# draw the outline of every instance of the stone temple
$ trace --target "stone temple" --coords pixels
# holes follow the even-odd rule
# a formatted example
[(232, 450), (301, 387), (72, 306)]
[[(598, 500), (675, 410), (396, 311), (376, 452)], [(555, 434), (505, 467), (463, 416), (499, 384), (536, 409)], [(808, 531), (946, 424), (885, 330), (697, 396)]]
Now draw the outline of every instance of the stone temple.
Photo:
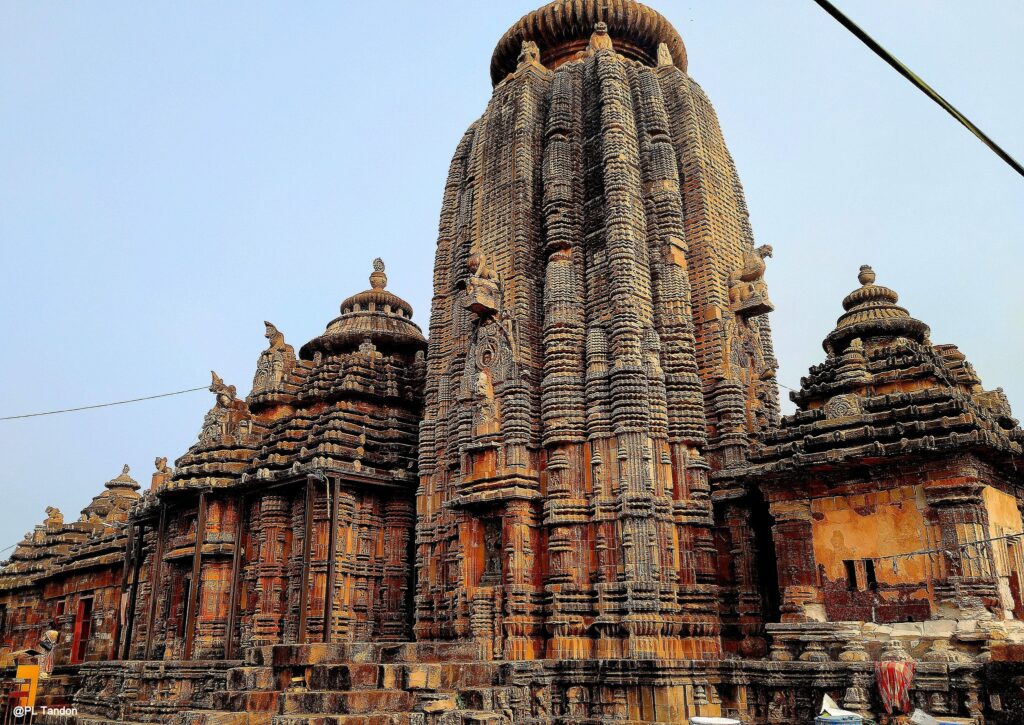
[(824, 344), (825, 355), (792, 395), (797, 412), (780, 416), (764, 271), (771, 247), (755, 245), (741, 185), (708, 97), (688, 74), (684, 41), (661, 14), (630, 0), (557, 0), (522, 18), (499, 41), (491, 62), (493, 99), (456, 148), (442, 201), (428, 342), (407, 303), (388, 289), (384, 263), (375, 260), (368, 290), (348, 297), (323, 333), (296, 351), (270, 322), (248, 397), (213, 374), (213, 403), (194, 445), (170, 467), (162, 457), (144, 494), (125, 468), (72, 524), (53, 508), (0, 571), (0, 645), (14, 653), (34, 646), (46, 629), (59, 631), (52, 674), (40, 684), (39, 701), (77, 707), (77, 722), (257, 725), (682, 722), (693, 716), (727, 716), (749, 723), (810, 723), (826, 694), (854, 713), (889, 719), (878, 664), (912, 674), (903, 705), (976, 723), (1024, 723), (1024, 473), (1024, 437), (1001, 390), (987, 390), (955, 345), (938, 344), (866, 265)]

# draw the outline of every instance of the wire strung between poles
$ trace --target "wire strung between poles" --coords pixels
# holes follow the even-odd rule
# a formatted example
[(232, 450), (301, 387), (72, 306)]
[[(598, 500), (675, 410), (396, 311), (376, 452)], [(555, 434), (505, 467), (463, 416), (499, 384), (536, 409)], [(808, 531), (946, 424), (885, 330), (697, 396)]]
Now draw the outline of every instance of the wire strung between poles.
[(975, 125), (954, 106), (870, 36), (828, 0), (814, 0), (817, 4), (875, 53), (971, 132), (1014, 170), (1024, 177), (1024, 167), (1007, 152)]
[(3, 421), (51, 415), (95, 409), (145, 401), (184, 394), (201, 390), (207, 390), (209, 386), (204, 386), (149, 396), (107, 403), (42, 412), (0, 417), (0, 421)]

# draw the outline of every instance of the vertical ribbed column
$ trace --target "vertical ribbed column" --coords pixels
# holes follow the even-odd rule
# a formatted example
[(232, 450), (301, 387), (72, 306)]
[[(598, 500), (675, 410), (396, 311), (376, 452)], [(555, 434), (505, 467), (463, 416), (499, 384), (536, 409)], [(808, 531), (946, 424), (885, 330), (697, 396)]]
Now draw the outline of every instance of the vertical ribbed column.
[(451, 537), (450, 514), (442, 508), (449, 494), (452, 459), (457, 460), (458, 445), (452, 439), (458, 428), (450, 419), (452, 396), (452, 380), (458, 380), (459, 370), (452, 368), (461, 358), (457, 351), (467, 348), (465, 324), (452, 291), (472, 237), (473, 182), (472, 155), (478, 127), (474, 123), (463, 136), (450, 166), (443, 199), (434, 269), (434, 294), (431, 307), (430, 340), (424, 396), (424, 412), (420, 427), (419, 487), (417, 492), (416, 553), (417, 582), (415, 624), (414, 631), (417, 639), (434, 639), (442, 637), (442, 623), (454, 618), (447, 606), (445, 571)]
[(550, 636), (546, 656), (563, 659), (588, 657), (591, 651), (585, 625), (593, 607), (589, 588), (591, 564), (585, 454), (586, 403), (584, 389), (585, 363), (585, 267), (582, 246), (584, 239), (582, 212), (582, 66), (576, 65), (556, 75), (547, 124), (543, 174), (547, 264), (544, 291), (544, 376), (542, 386), (543, 441), (547, 452), (547, 499), (544, 506), (544, 523), (548, 530), (547, 625)]
[(747, 425), (747, 405), (754, 396), (751, 376), (738, 366), (736, 354), (742, 344), (738, 322), (729, 306), (729, 276), (742, 266), (744, 253), (753, 247), (746, 208), (730, 154), (725, 146), (715, 113), (700, 87), (683, 73), (673, 68), (662, 68), (657, 75), (666, 99), (673, 142), (678, 154), (685, 219), (684, 231), (688, 249), (689, 277), (692, 289), (696, 358), (704, 389), (704, 403), (710, 434), (709, 451), (718, 467), (740, 464), (744, 459), (749, 431)]
[(594, 57), (599, 89), (601, 149), (604, 170), (605, 232), (608, 257), (608, 292), (612, 312), (608, 330), (609, 348), (612, 365), (609, 378), (612, 420), (616, 443), (616, 461), (611, 471), (618, 482), (619, 525), (621, 533), (624, 595), (622, 624), (628, 636), (627, 656), (641, 658), (657, 657), (662, 628), (659, 585), (661, 575), (654, 498), (655, 487), (652, 443), (650, 435), (651, 413), (650, 392), (643, 359), (642, 344), (645, 327), (652, 324), (649, 270), (646, 243), (646, 222), (642, 203), (638, 148), (629, 84), (624, 65), (612, 51), (598, 51)]
[[(227, 611), (232, 583), (231, 574), (231, 561), (228, 557), (203, 560), (200, 570), (201, 581), (195, 634), (194, 655), (195, 659), (212, 659), (224, 657), (224, 647), (226, 640)], [(214, 499), (210, 501), (205, 538), (214, 540), (222, 538), (229, 532), (234, 532), (238, 506), (238, 500)]]
[(353, 624), (353, 603), (355, 592), (356, 551), (358, 532), (357, 517), (358, 510), (356, 494), (349, 488), (343, 485), (338, 492), (338, 529), (335, 534), (336, 538), (336, 584), (334, 594), (334, 614), (331, 624), (332, 628), (331, 641), (342, 641), (353, 638), (355, 630)]
[(408, 558), (409, 540), (415, 517), (412, 503), (407, 498), (393, 498), (384, 502), (383, 578), (381, 596), (381, 613), (380, 632), (383, 639), (390, 640), (406, 639), (409, 631), (408, 591), (412, 574)]
[(262, 527), (259, 533), (259, 558), (256, 570), (256, 603), (254, 615), (252, 644), (256, 647), (280, 643), (282, 633), (281, 624), (284, 617), (284, 602), (287, 586), (287, 563), (290, 553), (290, 541), (287, 530), (290, 524), (290, 509), (289, 500), (283, 496), (267, 495), (260, 499), (260, 520)]
[[(717, 631), (715, 593), (707, 583), (712, 577), (710, 549), (712, 545), (712, 509), (706, 490), (706, 467), (699, 450), (706, 443), (703, 397), (696, 359), (692, 304), (678, 157), (671, 138), (671, 125), (658, 75), (680, 72), (671, 65), (656, 70), (637, 66), (632, 76), (633, 95), (637, 110), (654, 303), (657, 354), (651, 358), (660, 362), (668, 413), (667, 447), (663, 453), (670, 483), (665, 493), (672, 498), (665, 520), (659, 514), (659, 537), (676, 545), (663, 547), (663, 564), (672, 568), (677, 607), (669, 619), (668, 633), (689, 641), (673, 643), (675, 656), (699, 656), (703, 650), (717, 651)], [(710, 636), (705, 644), (695, 645), (694, 640)], [(698, 566), (702, 583), (698, 585)]]

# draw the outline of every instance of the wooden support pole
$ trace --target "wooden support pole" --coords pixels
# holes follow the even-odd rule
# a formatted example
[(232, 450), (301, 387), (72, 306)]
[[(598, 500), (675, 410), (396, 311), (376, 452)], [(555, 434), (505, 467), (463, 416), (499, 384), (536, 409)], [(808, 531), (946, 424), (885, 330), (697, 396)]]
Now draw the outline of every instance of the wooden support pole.
[(234, 654), (235, 636), (235, 628), (237, 616), (238, 597), (240, 585), (241, 558), (244, 523), (247, 513), (247, 501), (244, 495), (239, 498), (238, 506), (231, 574), (231, 585), (224, 655), (225, 659), (232, 659)]
[(334, 595), (336, 575), (336, 560), (338, 515), (339, 511), (338, 499), (340, 491), (340, 479), (328, 479), (327, 486), (331, 489), (330, 508), (330, 525), (328, 545), (328, 557), (327, 580), (325, 591), (324, 612), (324, 626), (323, 641), (329, 643), (333, 633)]
[[(133, 633), (138, 594), (138, 587), (140, 571), (142, 564), (142, 555), (145, 526), (144, 522), (133, 527), (134, 548), (131, 560), (132, 573), (126, 616), (124, 624), (124, 639), (122, 649), (121, 658), (126, 660), (129, 656), (130, 648)], [(114, 636), (115, 647), (119, 637)], [(120, 603), (116, 612), (121, 613)]]
[(302, 545), (302, 565), (300, 582), (299, 614), (297, 638), (297, 643), (302, 644), (306, 642), (306, 632), (308, 613), (308, 605), (309, 571), (313, 522), (313, 478), (307, 478), (305, 496), (305, 512), (304, 531)]
[(110, 659), (117, 659), (121, 651), (122, 607), (124, 603), (124, 593), (128, 586), (129, 572), (132, 568), (135, 544), (136, 527), (130, 524), (127, 527), (128, 536), (125, 549), (125, 556), (123, 561), (121, 583), (118, 590), (117, 601), (114, 612), (115, 617), (111, 647)]
[(204, 544), (207, 508), (207, 492), (201, 492), (199, 500), (191, 583), (189, 590), (189, 596), (187, 604), (184, 648), (183, 659), (188, 660), (192, 658), (197, 615), (198, 596), (200, 585), (202, 550)]
[(146, 644), (142, 659), (150, 659), (151, 653), (156, 625), (157, 595), (161, 574), (163, 553), (167, 522), (167, 504), (161, 502), (157, 537), (150, 583), (150, 606), (148, 620)]

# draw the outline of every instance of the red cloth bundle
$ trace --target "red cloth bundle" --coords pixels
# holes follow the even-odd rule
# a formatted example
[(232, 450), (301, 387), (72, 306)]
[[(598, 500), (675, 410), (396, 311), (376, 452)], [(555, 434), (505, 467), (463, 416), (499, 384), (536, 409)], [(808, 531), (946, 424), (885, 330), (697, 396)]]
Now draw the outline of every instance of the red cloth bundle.
[(888, 714), (909, 712), (911, 707), (909, 693), (916, 669), (916, 664), (912, 661), (882, 661), (875, 663), (875, 672), (877, 685), (883, 705)]

